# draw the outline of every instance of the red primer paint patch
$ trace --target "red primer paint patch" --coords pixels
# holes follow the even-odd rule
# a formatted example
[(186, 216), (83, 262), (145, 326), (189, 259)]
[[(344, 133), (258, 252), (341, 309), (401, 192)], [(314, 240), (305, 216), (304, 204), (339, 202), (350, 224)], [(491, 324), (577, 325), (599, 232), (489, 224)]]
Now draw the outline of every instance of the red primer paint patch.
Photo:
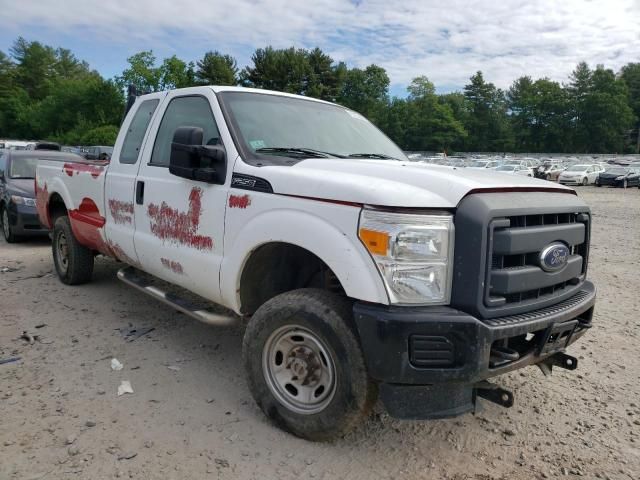
[(106, 255), (113, 256), (108, 245), (104, 241), (101, 230), (105, 223), (105, 219), (100, 214), (97, 206), (94, 201), (89, 198), (85, 197), (81, 202), (78, 208), (69, 211), (69, 216), (71, 225), (74, 235), (79, 242), (86, 247), (100, 252)]
[(164, 201), (159, 205), (151, 203), (148, 205), (147, 212), (150, 219), (150, 229), (153, 235), (163, 240), (168, 240), (180, 244), (196, 248), (200, 250), (213, 250), (213, 241), (211, 237), (196, 234), (199, 226), (202, 209), (201, 199), (202, 195), (202, 189), (198, 187), (193, 187), (189, 196), (189, 210), (186, 212), (181, 212), (168, 206)]
[(39, 188), (37, 180), (35, 182), (36, 208), (41, 223), (48, 228), (52, 228), (51, 221), (49, 214), (49, 196), (46, 181), (43, 189)]
[(171, 260), (165, 258), (161, 258), (161, 262), (164, 267), (174, 272), (174, 273), (182, 275), (184, 272), (182, 265), (179, 262)]
[(114, 199), (110, 199), (108, 203), (111, 215), (117, 224), (132, 224), (132, 216), (134, 212), (134, 207), (132, 202), (126, 202)]
[(246, 209), (251, 203), (251, 199), (249, 195), (244, 195), (240, 196), (236, 195), (230, 195), (228, 203), (230, 208), (237, 208)]
[(84, 163), (65, 163), (63, 167), (63, 171), (71, 178), (74, 174), (78, 175), (81, 173), (89, 173), (93, 179), (98, 178), (102, 174), (104, 170), (104, 166)]

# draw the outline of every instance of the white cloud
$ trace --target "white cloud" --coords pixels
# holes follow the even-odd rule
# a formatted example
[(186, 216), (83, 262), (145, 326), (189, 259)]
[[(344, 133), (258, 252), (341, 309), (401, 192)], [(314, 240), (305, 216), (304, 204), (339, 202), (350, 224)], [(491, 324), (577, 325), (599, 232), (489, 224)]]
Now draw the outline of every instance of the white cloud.
[(86, 36), (85, 40), (104, 45), (130, 46), (133, 51), (152, 48), (160, 53), (185, 50), (185, 46), (201, 47), (201, 52), (213, 48), (236, 55), (241, 63), (248, 61), (246, 52), (265, 45), (309, 47), (319, 46), (337, 59), (361, 67), (373, 62), (386, 68), (393, 84), (407, 84), (415, 76), (425, 74), (438, 86), (461, 87), (476, 70), (483, 70), (486, 78), (505, 88), (517, 77), (524, 74), (564, 81), (580, 60), (617, 69), (628, 61), (640, 61), (640, 5), (637, 0), (514, 0), (469, 2), (460, 0), (407, 2), (388, 0), (317, 0), (293, 2), (289, 0), (172, 0), (66, 0), (58, 4), (49, 0), (0, 0), (0, 13), (16, 33), (35, 27), (60, 34)]

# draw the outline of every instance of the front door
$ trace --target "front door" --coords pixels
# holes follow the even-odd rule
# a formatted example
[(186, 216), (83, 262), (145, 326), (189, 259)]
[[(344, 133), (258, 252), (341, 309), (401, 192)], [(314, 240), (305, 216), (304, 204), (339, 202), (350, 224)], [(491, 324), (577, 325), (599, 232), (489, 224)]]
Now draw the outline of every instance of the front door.
[(223, 144), (215, 117), (222, 118), (213, 90), (196, 89), (197, 94), (189, 95), (184, 91), (169, 93), (163, 104), (164, 111), (154, 119), (137, 178), (137, 188), (144, 193), (135, 200), (135, 246), (139, 260), (144, 270), (160, 278), (188, 289), (214, 301), (220, 300), (219, 272), (223, 251), (224, 217), (231, 167), (225, 185), (216, 185), (190, 180), (172, 175), (168, 169), (173, 136), (176, 129), (182, 126), (199, 127), (203, 129), (203, 145)]

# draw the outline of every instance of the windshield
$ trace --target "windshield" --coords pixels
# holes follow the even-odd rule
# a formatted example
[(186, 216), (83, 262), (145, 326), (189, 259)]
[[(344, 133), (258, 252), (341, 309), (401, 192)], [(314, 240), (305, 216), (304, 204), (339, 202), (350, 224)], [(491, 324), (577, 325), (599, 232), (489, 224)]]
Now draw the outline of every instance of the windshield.
[(32, 157), (19, 157), (12, 159), (10, 169), (10, 177), (14, 178), (35, 179), (36, 166), (39, 159)]
[(628, 173), (628, 169), (622, 168), (611, 168), (606, 170), (606, 173), (614, 174), (619, 175), (624, 175)]
[(566, 169), (566, 171), (573, 172), (585, 171), (589, 167), (582, 165), (573, 165), (575, 166), (570, 166), (570, 167)]
[(516, 167), (513, 165), (504, 165), (497, 168), (496, 171), (514, 171)]
[[(277, 95), (241, 92), (224, 92), (220, 95), (246, 151), (250, 154), (286, 156), (296, 158), (321, 157), (345, 157), (407, 160), (405, 154), (390, 140), (360, 114), (335, 105)], [(312, 155), (312, 149), (316, 154)]]

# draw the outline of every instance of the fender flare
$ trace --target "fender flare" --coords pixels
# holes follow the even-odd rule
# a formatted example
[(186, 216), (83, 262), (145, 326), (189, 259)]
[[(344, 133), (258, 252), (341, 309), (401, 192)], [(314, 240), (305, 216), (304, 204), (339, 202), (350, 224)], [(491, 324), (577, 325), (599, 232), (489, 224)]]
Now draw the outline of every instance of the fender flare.
[(371, 257), (362, 244), (321, 217), (297, 210), (287, 209), (277, 209), (262, 213), (250, 220), (237, 234), (232, 243), (225, 241), (224, 259), (221, 266), (221, 295), (227, 305), (235, 311), (240, 313), (240, 282), (245, 265), (255, 250), (263, 245), (274, 242), (288, 243), (306, 249), (321, 259), (335, 274), (348, 296), (355, 299), (383, 304), (388, 304), (389, 300), (380, 275)]

